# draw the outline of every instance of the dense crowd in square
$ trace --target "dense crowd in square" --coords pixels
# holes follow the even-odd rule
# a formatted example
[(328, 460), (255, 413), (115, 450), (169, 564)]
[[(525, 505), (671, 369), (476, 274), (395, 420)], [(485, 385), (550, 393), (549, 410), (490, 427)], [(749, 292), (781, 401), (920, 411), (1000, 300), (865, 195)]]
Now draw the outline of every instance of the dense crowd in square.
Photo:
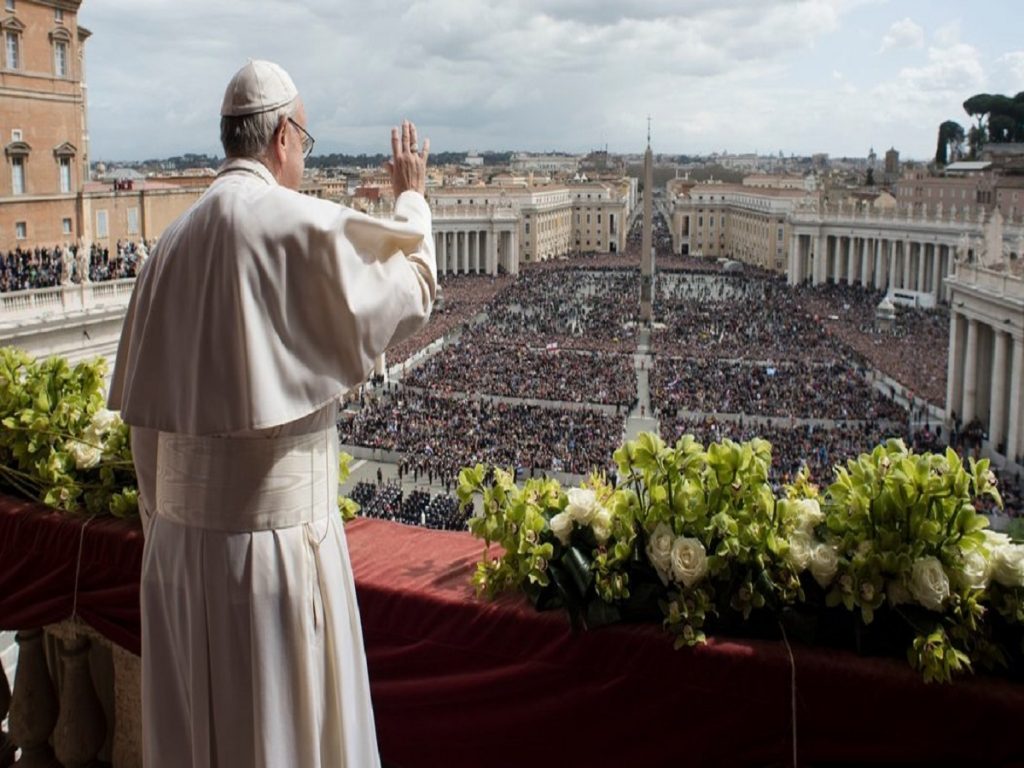
[(0, 251), (0, 293), (55, 287), (66, 284), (80, 284), (87, 273), (89, 283), (135, 277), (146, 254), (143, 243), (123, 242), (119, 240), (113, 249), (93, 243), (84, 254), (85, 246), (74, 244), (28, 247), (17, 246), (4, 253)]
[(492, 340), (489, 324), (485, 323), (463, 333), (458, 340), (404, 375), (403, 384), (442, 393), (467, 392), (542, 400), (615, 405), (627, 411), (636, 404), (637, 389), (633, 355), (557, 348), (534, 348), (508, 341)]
[(403, 474), (429, 475), (428, 482), (443, 484), (449, 491), (454, 487), (460, 468), (481, 462), (529, 473), (552, 471), (586, 475), (593, 468), (608, 468), (612, 462), (612, 453), (622, 440), (622, 418), (589, 409), (570, 410), (509, 403), (482, 398), (447, 397), (417, 392), (405, 387), (386, 387), (379, 391), (366, 394), (358, 407), (344, 411), (338, 428), (342, 443), (405, 453), (406, 458), (400, 470)]
[(950, 322), (948, 308), (916, 309), (897, 305), (895, 323), (891, 331), (877, 331), (875, 324), (875, 310), (885, 294), (853, 286), (832, 283), (815, 287), (804, 285), (791, 289), (794, 299), (808, 315), (819, 318), (830, 334), (872, 365), (897, 381), (921, 398), (940, 407), (945, 403)]

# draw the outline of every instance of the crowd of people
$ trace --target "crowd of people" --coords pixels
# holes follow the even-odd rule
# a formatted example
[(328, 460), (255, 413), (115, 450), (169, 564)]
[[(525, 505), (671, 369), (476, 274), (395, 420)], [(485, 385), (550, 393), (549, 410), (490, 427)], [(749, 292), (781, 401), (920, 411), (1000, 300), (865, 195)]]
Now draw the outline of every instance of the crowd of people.
[(494, 339), (543, 349), (550, 343), (577, 349), (629, 352), (635, 351), (639, 293), (639, 274), (637, 270), (611, 269), (581, 269), (557, 263), (556, 265), (524, 268), (516, 281), (493, 300), (487, 308), (488, 328)]
[(511, 342), (492, 340), (489, 324), (485, 323), (462, 334), (458, 340), (404, 375), (403, 384), (441, 393), (467, 392), (542, 400), (608, 404), (628, 410), (636, 404), (637, 385), (632, 354), (585, 351), (558, 348), (556, 341), (551, 348), (536, 349)]
[[(448, 277), (444, 296), (453, 298), (447, 345), (404, 371), (401, 384), (381, 388), (352, 407), (341, 427), (343, 441), (403, 453), (401, 470), (453, 488), (460, 468), (480, 461), (530, 473), (557, 471), (583, 475), (593, 468), (610, 468), (612, 451), (622, 441), (624, 413), (636, 408), (639, 268), (621, 266), (627, 254), (527, 265), (516, 278)], [(667, 440), (689, 431), (702, 440), (766, 438), (774, 445), (773, 480), (782, 483), (806, 463), (821, 483), (830, 480), (832, 467), (894, 435), (905, 438), (921, 449), (942, 450), (952, 439), (960, 450), (978, 450), (970, 424), (951, 436), (927, 427), (928, 413), (918, 406), (915, 419), (897, 400), (892, 386), (882, 392), (867, 382), (867, 366), (874, 363), (924, 399), (929, 390), (919, 383), (927, 355), (945, 362), (949, 317), (941, 311), (900, 311), (895, 335), (880, 335), (874, 331), (874, 309), (881, 297), (838, 286), (789, 288), (779, 277), (750, 270), (742, 273), (663, 269), (658, 272), (649, 382), (652, 407)], [(492, 401), (491, 396), (574, 403), (576, 409)], [(616, 416), (578, 408), (585, 404), (617, 404)], [(815, 426), (794, 423), (797, 418), (817, 421)], [(719, 418), (716, 414), (738, 414), (737, 420)]]
[(658, 299), (655, 305), (655, 330), (652, 336), (652, 344), (659, 354), (674, 356), (772, 361), (795, 360), (833, 360), (847, 355), (840, 339), (823, 331), (823, 327), (804, 311), (784, 282), (739, 274), (704, 276), (681, 273), (661, 273), (657, 280)]
[(486, 399), (451, 398), (395, 387), (365, 396), (362, 406), (343, 411), (339, 431), (342, 443), (402, 452), (407, 456), (403, 473), (429, 474), (428, 482), (438, 482), (451, 492), (461, 468), (478, 462), (535, 473), (552, 471), (586, 475), (593, 468), (606, 468), (612, 464), (612, 453), (622, 440), (622, 419), (592, 410), (573, 410), (496, 402)]
[(827, 284), (814, 287), (804, 285), (790, 289), (792, 295), (807, 315), (817, 318), (832, 336), (883, 372), (928, 402), (940, 406), (945, 404), (950, 321), (948, 309), (942, 306), (926, 310), (897, 305), (893, 330), (878, 331), (875, 324), (875, 311), (885, 294), (845, 284)]
[(512, 283), (513, 277), (506, 275), (497, 276), (479, 275), (453, 275), (445, 274), (439, 276), (440, 301), (435, 303), (430, 319), (424, 327), (405, 340), (389, 348), (386, 354), (389, 365), (403, 362), (419, 351), (435, 341), (451, 333), (480, 313), (495, 296), (500, 293)]
[(840, 420), (886, 420), (906, 423), (906, 410), (867, 383), (860, 371), (845, 362), (786, 362), (773, 366), (755, 363), (720, 360), (659, 357), (650, 374), (652, 406), (660, 413), (670, 414), (678, 410), (763, 416), (780, 416)]
[(433, 494), (417, 489), (405, 494), (398, 483), (392, 480), (385, 483), (380, 481), (376, 484), (364, 481), (356, 483), (349, 495), (360, 506), (359, 514), (366, 517), (387, 520), (439, 530), (466, 530), (468, 511), (461, 509), (454, 498), (445, 494)]
[(118, 240), (113, 251), (107, 247), (92, 243), (86, 251), (84, 245), (72, 244), (26, 248), (17, 247), (4, 254), (0, 252), (0, 293), (54, 287), (61, 285), (82, 283), (86, 274), (89, 282), (96, 282), (135, 277), (148, 252), (146, 244)]

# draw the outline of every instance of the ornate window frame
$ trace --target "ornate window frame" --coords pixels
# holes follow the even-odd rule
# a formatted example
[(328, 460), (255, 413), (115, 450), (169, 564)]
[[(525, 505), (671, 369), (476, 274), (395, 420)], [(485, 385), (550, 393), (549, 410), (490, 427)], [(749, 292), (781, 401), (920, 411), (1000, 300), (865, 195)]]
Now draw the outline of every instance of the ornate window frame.
[[(10, 71), (19, 71), (23, 70), (22, 37), (25, 30), (25, 25), (14, 16), (9, 16), (4, 18), (0, 19), (0, 38), (3, 44), (3, 69)], [(14, 34), (17, 39), (17, 49), (15, 67), (8, 66), (8, 36)]]
[[(51, 44), (51, 59), (53, 63), (53, 70), (55, 78), (64, 79), (70, 79), (72, 76), (72, 36), (65, 26), (58, 26), (49, 33), (49, 37)], [(64, 73), (59, 73), (58, 68), (57, 49), (62, 45), (64, 46)]]

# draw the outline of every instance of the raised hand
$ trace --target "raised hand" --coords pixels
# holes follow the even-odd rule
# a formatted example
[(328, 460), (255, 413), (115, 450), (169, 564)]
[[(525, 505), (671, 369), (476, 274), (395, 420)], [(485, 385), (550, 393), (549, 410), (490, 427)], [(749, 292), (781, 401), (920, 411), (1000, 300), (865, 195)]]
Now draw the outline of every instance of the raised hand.
[(391, 137), (393, 158), (384, 165), (391, 176), (393, 191), (396, 198), (405, 191), (412, 190), (425, 193), (426, 167), (430, 145), (429, 138), (424, 140), (422, 150), (418, 145), (417, 127), (411, 122), (405, 119), (400, 128), (392, 128)]

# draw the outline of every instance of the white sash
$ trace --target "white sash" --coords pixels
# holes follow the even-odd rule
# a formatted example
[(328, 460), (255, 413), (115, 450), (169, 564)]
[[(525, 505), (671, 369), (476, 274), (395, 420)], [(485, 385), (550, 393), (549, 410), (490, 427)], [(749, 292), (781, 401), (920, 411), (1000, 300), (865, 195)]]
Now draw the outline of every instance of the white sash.
[(156, 482), (156, 513), (184, 525), (217, 531), (240, 532), (285, 528), (321, 519), (337, 510), (338, 481), (337, 434), (333, 427), (318, 432), (281, 438), (209, 437), (160, 432), (158, 442)]

